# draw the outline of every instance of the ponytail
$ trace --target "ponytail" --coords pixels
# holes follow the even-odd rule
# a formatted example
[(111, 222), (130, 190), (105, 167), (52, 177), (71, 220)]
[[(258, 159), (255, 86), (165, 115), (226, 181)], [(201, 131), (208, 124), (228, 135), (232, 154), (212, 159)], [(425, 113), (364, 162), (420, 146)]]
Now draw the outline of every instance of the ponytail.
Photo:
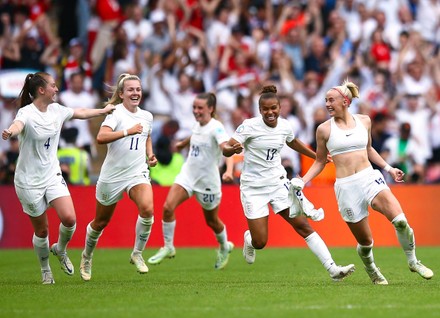
[(347, 80), (345, 80), (342, 85), (334, 87), (331, 89), (335, 90), (347, 101), (348, 105), (350, 105), (353, 98), (358, 98), (359, 96), (359, 89), (357, 85), (352, 82), (350, 82)]
[(32, 103), (37, 96), (38, 88), (47, 86), (48, 81), (45, 79), (50, 76), (48, 73), (42, 72), (38, 72), (36, 73), (30, 73), (26, 75), (25, 81), (22, 89), (19, 95), (19, 106), (20, 108)]

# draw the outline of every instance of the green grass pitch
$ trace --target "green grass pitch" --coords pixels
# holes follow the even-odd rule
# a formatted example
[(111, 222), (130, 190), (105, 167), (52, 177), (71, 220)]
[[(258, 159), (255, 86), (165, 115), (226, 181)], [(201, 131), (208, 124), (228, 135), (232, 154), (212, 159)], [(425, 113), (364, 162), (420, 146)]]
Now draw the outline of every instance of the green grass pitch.
[[(79, 275), (80, 249), (69, 249), (69, 255), (75, 266), (75, 276), (70, 277), (63, 273), (56, 258), (51, 255), (50, 261), (56, 285), (42, 285), (36, 257), (32, 249), (18, 250), (0, 250), (0, 317), (30, 317), (34, 318), (69, 317), (207, 317), (211, 318), (256, 317), (270, 318), (275, 317), (391, 317), (395, 318), (410, 317), (440, 317), (440, 247), (418, 247), (417, 253), (422, 262), (432, 268), (437, 276), (428, 281), (409, 271), (402, 251), (398, 248), (374, 248), (376, 262), (389, 282), (389, 286), (376, 286), (371, 283), (354, 248), (330, 248), (337, 264), (355, 263), (357, 270), (343, 282), (333, 283), (314, 255), (307, 248), (268, 248), (257, 252), (256, 262), (250, 266), (243, 260), (241, 248), (236, 248), (232, 253), (227, 267), (219, 271), (214, 270), (216, 250), (201, 248), (178, 248), (176, 258), (164, 260), (160, 265), (151, 265), (149, 274), (139, 275), (129, 261), (130, 249), (98, 249), (94, 255), (92, 281), (83, 283)], [(145, 260), (153, 254), (156, 250), (149, 248), (144, 253)]]

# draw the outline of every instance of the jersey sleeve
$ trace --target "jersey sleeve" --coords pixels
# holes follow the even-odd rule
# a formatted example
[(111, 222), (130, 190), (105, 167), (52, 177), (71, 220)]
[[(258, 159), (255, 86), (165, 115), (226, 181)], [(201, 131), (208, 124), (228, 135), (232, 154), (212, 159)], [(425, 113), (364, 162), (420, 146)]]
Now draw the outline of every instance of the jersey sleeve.
[(286, 142), (290, 142), (289, 143), (294, 139), (295, 139), (295, 135), (294, 131), (292, 127), (288, 121), (285, 121), (286, 131)]
[(153, 115), (149, 112), (147, 112), (147, 119), (150, 124), (148, 132), (149, 136), (150, 135), (152, 134), (153, 126)]
[(229, 140), (229, 136), (226, 132), (224, 127), (222, 123), (218, 122), (218, 124), (216, 128), (215, 126), (214, 132), (214, 136), (216, 140), (218, 145), (223, 144), (221, 143), (226, 142)]
[(233, 132), (232, 138), (239, 142), (243, 144), (246, 140), (250, 133), (251, 129), (251, 128), (247, 120), (246, 120), (239, 126), (238, 126), (234, 133)]
[(29, 117), (28, 111), (27, 113), (24, 108), (20, 108), (17, 113), (16, 117), (15, 117), (14, 121), (21, 121), (25, 126)]
[(107, 115), (101, 125), (101, 127), (103, 126), (107, 126), (111, 128), (113, 130), (115, 130), (116, 127), (118, 122), (116, 115), (116, 111), (115, 111), (112, 113)]
[(69, 107), (63, 106), (59, 104), (56, 104), (60, 111), (63, 122), (69, 120), (73, 117), (74, 111), (74, 109)]

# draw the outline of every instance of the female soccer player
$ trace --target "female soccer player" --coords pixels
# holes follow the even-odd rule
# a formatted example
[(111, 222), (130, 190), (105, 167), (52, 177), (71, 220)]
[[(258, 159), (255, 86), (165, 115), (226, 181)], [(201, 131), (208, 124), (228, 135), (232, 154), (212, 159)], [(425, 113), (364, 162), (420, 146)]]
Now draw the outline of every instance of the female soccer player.
[[(192, 135), (177, 146), (181, 148), (189, 144), (190, 146), (188, 157), (185, 163), (170, 189), (163, 210), (163, 226), (164, 246), (153, 256), (148, 259), (149, 264), (157, 264), (166, 258), (175, 257), (174, 238), (174, 232), (176, 224), (175, 209), (194, 194), (197, 200), (202, 207), (206, 223), (213, 231), (220, 246), (218, 251), (214, 268), (221, 269), (226, 266), (234, 244), (227, 239), (226, 227), (218, 215), (219, 206), (222, 194), (219, 167), (220, 160), (222, 155), (221, 151), (229, 138), (225, 131), (223, 124), (214, 118), (216, 109), (216, 96), (210, 92), (197, 95), (193, 103), (193, 113), (197, 122), (192, 131)], [(226, 170), (222, 177), (224, 181), (229, 182), (233, 180), (233, 159), (229, 157), (226, 161)]]
[(335, 191), (341, 216), (347, 224), (358, 243), (357, 251), (373, 284), (387, 285), (388, 282), (375, 263), (372, 250), (374, 243), (368, 219), (368, 206), (381, 213), (392, 223), (396, 231), (397, 237), (406, 255), (409, 268), (412, 272), (416, 272), (425, 279), (433, 278), (433, 271), (426, 267), (416, 258), (414, 233), (407, 220), (398, 201), (387, 185), (381, 171), (372, 168), (371, 161), (389, 173), (396, 182), (402, 182), (404, 174), (400, 169), (394, 168), (387, 164), (371, 145), (371, 120), (367, 115), (351, 114), (349, 108), (353, 98), (359, 97), (358, 87), (354, 83), (346, 81), (341, 85), (330, 89), (326, 95), (326, 108), (332, 118), (318, 126), (316, 134), (317, 146), (317, 155), (315, 161), (303, 178), (292, 178), (292, 186), (301, 190), (305, 185), (322, 171), (325, 165), (327, 153), (330, 153), (336, 168), (336, 174)]
[(148, 272), (148, 268), (144, 261), (142, 254), (148, 240), (153, 222), (153, 194), (149, 176), (149, 166), (155, 166), (157, 161), (152, 148), (151, 134), (153, 117), (151, 113), (139, 108), (142, 92), (140, 79), (136, 75), (120, 74), (114, 93), (106, 105), (117, 104), (115, 111), (104, 120), (98, 133), (97, 140), (99, 144), (107, 144), (108, 151), (101, 170), (96, 189), (96, 214), (94, 219), (88, 224), (85, 242), (85, 247), (82, 253), (80, 268), (81, 278), (86, 281), (91, 280), (92, 270), (92, 256), (99, 238), (112, 217), (118, 201), (122, 199), (123, 193), (126, 192), (131, 200), (136, 204), (139, 215), (136, 223), (134, 247), (130, 257), (130, 262), (136, 266), (138, 272), (142, 274)]
[[(15, 136), (19, 138), (19, 153), (14, 180), (16, 192), (25, 213), (29, 215), (34, 231), (32, 242), (40, 263), (43, 284), (55, 284), (49, 261), (49, 250), (57, 257), (64, 272), (69, 275), (74, 275), (74, 268), (66, 252), (66, 248), (76, 228), (76, 217), (73, 203), (65, 181), (62, 176), (57, 154), (62, 125), (65, 121), (73, 118), (86, 119), (107, 114), (114, 110), (114, 105), (108, 105), (103, 109), (74, 109), (63, 106), (55, 102), (58, 91), (54, 78), (45, 72), (38, 72), (26, 76), (24, 85), (19, 96), (20, 108), (13, 122), (8, 129), (3, 130), (1, 137), (5, 140)], [(60, 220), (58, 241), (49, 248), (48, 227), (48, 219), (46, 211), (50, 205), (55, 209)]]
[(287, 120), (279, 117), (280, 111), (280, 102), (276, 92), (276, 86), (264, 86), (259, 101), (259, 108), (261, 116), (246, 120), (237, 128), (234, 134), (223, 149), (223, 154), (230, 157), (235, 153), (240, 153), (244, 150), (244, 164), (240, 181), (241, 201), (249, 229), (244, 234), (244, 240), (243, 255), (249, 264), (255, 263), (255, 249), (263, 249), (268, 239), (268, 219), (269, 211), (268, 204), (270, 204), (274, 212), (279, 215), (294, 228), (297, 233), (303, 237), (311, 250), (318, 258), (333, 280), (340, 281), (352, 273), (355, 269), (355, 265), (340, 266), (336, 265), (325, 243), (309, 224), (306, 216), (298, 213), (295, 217), (289, 216), (289, 210), (293, 203), (289, 193), (290, 182), (287, 178), (285, 170), (281, 163), (280, 152), (285, 143), (291, 148), (311, 158), (315, 158), (315, 153), (294, 136), (293, 130)]

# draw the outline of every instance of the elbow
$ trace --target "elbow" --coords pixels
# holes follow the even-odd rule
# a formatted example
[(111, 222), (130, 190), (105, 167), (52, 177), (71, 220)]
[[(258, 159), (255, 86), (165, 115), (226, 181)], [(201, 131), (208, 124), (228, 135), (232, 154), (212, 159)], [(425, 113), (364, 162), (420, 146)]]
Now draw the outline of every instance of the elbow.
[(105, 144), (107, 143), (105, 139), (104, 140), (103, 136), (99, 135), (97, 135), (96, 140), (98, 144)]

